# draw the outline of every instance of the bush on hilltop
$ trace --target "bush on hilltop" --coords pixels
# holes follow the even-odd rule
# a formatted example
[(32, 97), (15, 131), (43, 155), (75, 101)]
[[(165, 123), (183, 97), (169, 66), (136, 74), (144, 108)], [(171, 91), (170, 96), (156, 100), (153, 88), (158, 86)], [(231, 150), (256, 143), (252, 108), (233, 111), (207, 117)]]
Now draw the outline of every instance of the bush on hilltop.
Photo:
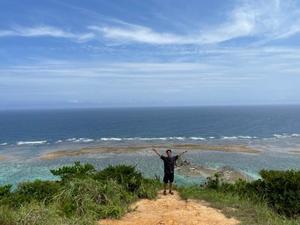
[(266, 202), (268, 206), (269, 206), (278, 213), (285, 216), (290, 217), (295, 217), (300, 216), (300, 171), (289, 170), (285, 171), (266, 170), (262, 170), (260, 173), (261, 179), (249, 182), (243, 180), (239, 180), (232, 184), (223, 182), (217, 175), (207, 180), (205, 187), (209, 189), (212, 189), (226, 193), (229, 193), (241, 196), (241, 197)]

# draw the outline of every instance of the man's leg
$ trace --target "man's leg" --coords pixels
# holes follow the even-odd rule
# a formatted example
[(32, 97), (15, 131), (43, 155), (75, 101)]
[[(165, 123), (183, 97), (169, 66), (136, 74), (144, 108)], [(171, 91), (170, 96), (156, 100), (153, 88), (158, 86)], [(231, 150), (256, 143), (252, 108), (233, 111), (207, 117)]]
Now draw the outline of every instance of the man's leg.
[(169, 179), (169, 183), (170, 181), (169, 186), (169, 193), (172, 194), (173, 194), (172, 189), (172, 184), (174, 180), (174, 173), (171, 173)]
[(164, 193), (163, 191), (164, 195), (166, 195), (167, 185), (166, 181), (165, 183), (164, 181)]
[(172, 194), (173, 194), (172, 189), (172, 182), (170, 182), (169, 185), (169, 193)]
[(166, 191), (167, 191), (168, 177), (166, 173), (165, 172), (163, 180), (164, 184), (164, 190), (163, 194), (166, 195), (167, 194)]

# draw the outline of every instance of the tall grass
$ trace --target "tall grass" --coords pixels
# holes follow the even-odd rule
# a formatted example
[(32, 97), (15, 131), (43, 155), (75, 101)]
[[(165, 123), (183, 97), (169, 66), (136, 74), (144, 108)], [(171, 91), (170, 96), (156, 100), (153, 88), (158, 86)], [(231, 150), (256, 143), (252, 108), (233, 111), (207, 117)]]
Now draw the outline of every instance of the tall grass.
[(223, 182), (219, 176), (217, 175), (208, 179), (205, 185), (188, 187), (180, 187), (178, 190), (182, 198), (187, 199), (198, 199), (207, 201), (212, 206), (222, 210), (224, 214), (230, 217), (235, 217), (241, 221), (241, 224), (254, 225), (300, 225), (300, 219), (299, 211), (300, 203), (300, 179), (299, 181), (300, 172), (292, 171), (269, 171), (263, 170), (261, 173), (262, 179), (250, 182), (239, 180), (234, 183), (229, 183)]
[(140, 198), (154, 198), (160, 188), (160, 182), (157, 180), (144, 178), (134, 167), (121, 165), (115, 167), (111, 166), (101, 171), (96, 171), (94, 167), (90, 164), (81, 164), (77, 162), (72, 166), (67, 166), (51, 171), (54, 175), (61, 177), (60, 181), (44, 181), (38, 180), (31, 182), (26, 182), (19, 184), (15, 190), (12, 190), (10, 185), (0, 187), (0, 224), (3, 225), (68, 225), (90, 225), (95, 224), (98, 219), (110, 217), (113, 218), (118, 218), (128, 211), (129, 205), (134, 201)]

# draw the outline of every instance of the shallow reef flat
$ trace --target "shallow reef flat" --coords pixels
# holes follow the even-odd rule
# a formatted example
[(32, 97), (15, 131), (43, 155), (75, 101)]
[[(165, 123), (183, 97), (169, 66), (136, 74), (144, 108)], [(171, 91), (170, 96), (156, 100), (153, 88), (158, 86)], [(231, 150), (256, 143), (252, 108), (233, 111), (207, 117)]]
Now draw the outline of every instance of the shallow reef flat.
[(300, 154), (300, 150), (292, 150), (287, 152), (295, 154)]
[(217, 145), (199, 144), (176, 144), (172, 146), (172, 147), (176, 149), (198, 150), (205, 150), (210, 151), (208, 150), (215, 151), (229, 152), (252, 153), (258, 153), (261, 151), (259, 150), (254, 148), (246, 145), (236, 145), (232, 144), (228, 145)]
[(61, 150), (44, 153), (39, 157), (44, 160), (49, 160), (56, 159), (64, 157), (71, 157), (84, 155), (89, 154), (97, 154), (112, 153), (116, 154), (127, 153), (131, 153), (144, 150), (147, 147), (139, 146), (125, 147), (119, 146), (121, 147), (89, 147), (83, 148), (76, 150)]
[(174, 150), (178, 150), (201, 151), (214, 151), (244, 153), (252, 153), (256, 154), (261, 152), (259, 150), (249, 146), (243, 145), (219, 145), (197, 144), (168, 144), (164, 145), (146, 145), (124, 146), (112, 146), (106, 147), (108, 146), (87, 147), (75, 150), (74, 149), (66, 150), (60, 150), (43, 153), (39, 158), (45, 160), (50, 160), (65, 157), (72, 157), (90, 154), (105, 154), (109, 153), (120, 154), (144, 152), (151, 150), (151, 148), (156, 148), (161, 151), (166, 150), (164, 149), (170, 148)]

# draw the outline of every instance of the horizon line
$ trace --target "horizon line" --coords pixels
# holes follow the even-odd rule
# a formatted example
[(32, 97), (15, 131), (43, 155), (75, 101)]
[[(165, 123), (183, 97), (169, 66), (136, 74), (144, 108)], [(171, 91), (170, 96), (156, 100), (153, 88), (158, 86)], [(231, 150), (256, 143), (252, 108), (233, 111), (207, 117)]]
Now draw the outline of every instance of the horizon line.
[(13, 108), (1, 109), (0, 107), (0, 112), (11, 111), (41, 111), (62, 110), (87, 110), (108, 109), (134, 109), (155, 108), (191, 108), (212, 107), (253, 107), (274, 106), (300, 106), (300, 103), (268, 103), (266, 104), (229, 104), (201, 105), (177, 105), (163, 106), (159, 105), (147, 106), (113, 106), (93, 107), (89, 107), (91, 106), (85, 107), (56, 107), (50, 108), (44, 107), (20, 108)]

